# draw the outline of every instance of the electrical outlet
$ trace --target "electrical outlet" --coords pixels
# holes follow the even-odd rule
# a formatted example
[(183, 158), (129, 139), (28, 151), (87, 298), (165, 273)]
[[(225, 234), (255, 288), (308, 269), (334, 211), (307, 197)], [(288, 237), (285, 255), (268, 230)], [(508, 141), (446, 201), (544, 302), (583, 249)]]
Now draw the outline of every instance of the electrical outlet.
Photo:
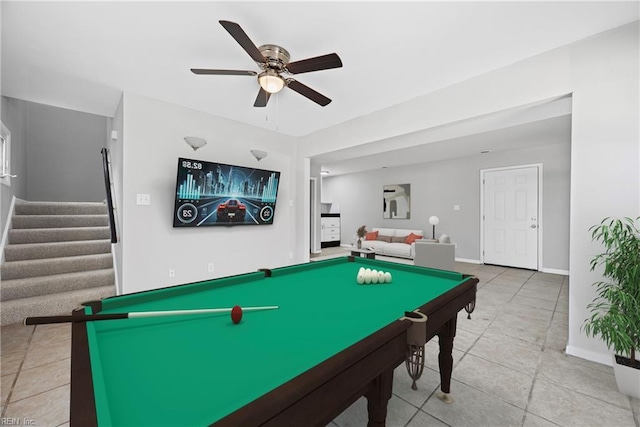
[(214, 270), (214, 263), (212, 262), (210, 263), (208, 263), (208, 272), (213, 272)]
[(175, 278), (175, 269), (171, 268), (170, 267), (168, 275), (170, 279), (171, 278)]

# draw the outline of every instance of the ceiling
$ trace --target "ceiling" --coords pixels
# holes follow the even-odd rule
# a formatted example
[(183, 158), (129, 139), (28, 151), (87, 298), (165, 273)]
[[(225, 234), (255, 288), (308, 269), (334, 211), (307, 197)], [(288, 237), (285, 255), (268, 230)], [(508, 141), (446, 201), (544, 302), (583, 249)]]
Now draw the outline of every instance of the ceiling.
[[(419, 96), (638, 19), (638, 2), (477, 2), (267, 2), (50, 2), (6, 1), (0, 3), (2, 19), (2, 95), (109, 116), (114, 114), (122, 92), (132, 92), (292, 136), (302, 136)], [(272, 97), (267, 108), (252, 107), (259, 87), (255, 78), (244, 76), (196, 76), (189, 71), (190, 67), (258, 70), (254, 62), (217, 21), (222, 19), (238, 22), (256, 45), (275, 43), (289, 50), (293, 61), (334, 52), (339, 54), (345, 67), (295, 76), (297, 80), (334, 100), (324, 108), (287, 89)]]
[(569, 144), (571, 140), (571, 125), (572, 97), (568, 95), (561, 97), (537, 102), (445, 125), (395, 137), (392, 141), (381, 140), (366, 144), (366, 149), (360, 146), (322, 154), (312, 159), (312, 164), (319, 166), (330, 177), (344, 174), (437, 161), (470, 156), (489, 155), (504, 151), (517, 150), (543, 145), (560, 144)]

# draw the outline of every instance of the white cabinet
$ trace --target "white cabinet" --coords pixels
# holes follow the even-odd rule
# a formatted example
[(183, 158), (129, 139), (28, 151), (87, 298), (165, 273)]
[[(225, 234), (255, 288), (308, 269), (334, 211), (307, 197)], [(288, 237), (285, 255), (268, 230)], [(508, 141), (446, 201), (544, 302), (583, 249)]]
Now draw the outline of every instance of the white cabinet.
[(321, 218), (321, 247), (338, 246), (340, 245), (340, 219), (339, 215), (333, 214), (323, 214)]

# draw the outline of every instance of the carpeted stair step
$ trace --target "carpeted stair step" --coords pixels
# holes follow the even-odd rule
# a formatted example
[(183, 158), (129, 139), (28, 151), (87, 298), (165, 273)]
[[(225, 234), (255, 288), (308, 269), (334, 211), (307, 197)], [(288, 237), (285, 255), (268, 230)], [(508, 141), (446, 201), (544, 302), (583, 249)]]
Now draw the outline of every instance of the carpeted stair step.
[(68, 242), (61, 242), (41, 243), (10, 245), (5, 246), (5, 261), (14, 261), (73, 256), (104, 253), (111, 253), (111, 242), (107, 239), (103, 240), (76, 241)]
[(38, 202), (16, 201), (15, 210), (15, 215), (92, 215), (107, 214), (108, 212), (106, 204), (94, 202), (83, 203), (71, 202)]
[(26, 317), (58, 315), (65, 315), (70, 313), (84, 302), (102, 299), (111, 296), (115, 294), (115, 287), (111, 284), (110, 286), (96, 287), (73, 291), (18, 299), (7, 301), (2, 303), (1, 317), (0, 323), (3, 325), (18, 323), (22, 323)]
[(57, 229), (44, 228), (38, 229), (13, 229), (8, 232), (8, 244), (44, 243), (45, 242), (95, 240), (110, 239), (110, 228), (108, 227), (80, 227)]
[(6, 280), (49, 275), (101, 269), (112, 268), (113, 264), (112, 256), (109, 252), (108, 254), (96, 254), (71, 257), (54, 258), (31, 260), (5, 262), (1, 267), (1, 274), (2, 280)]
[(0, 284), (0, 298), (3, 304), (3, 309), (6, 301), (37, 296), (85, 289), (95, 287), (114, 286), (115, 280), (114, 269), (105, 269), (77, 272), (38, 277), (4, 280)]
[(14, 215), (12, 219), (12, 229), (54, 228), (85, 227), (93, 227), (108, 226), (109, 222), (108, 215), (101, 215)]

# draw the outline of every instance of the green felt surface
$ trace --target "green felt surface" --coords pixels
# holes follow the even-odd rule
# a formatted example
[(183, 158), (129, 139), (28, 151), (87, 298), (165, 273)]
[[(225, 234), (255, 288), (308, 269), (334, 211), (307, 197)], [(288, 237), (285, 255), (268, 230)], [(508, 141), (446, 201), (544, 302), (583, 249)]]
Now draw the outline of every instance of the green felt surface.
[[(413, 310), (456, 286), (463, 280), (462, 275), (366, 259), (347, 262), (347, 257), (273, 270), (273, 277), (265, 279), (262, 272), (108, 299), (103, 302), (103, 313), (159, 310), (278, 305), (278, 310), (245, 313), (240, 324), (234, 326), (228, 314), (204, 315), (88, 322), (89, 343), (99, 425), (130, 426), (201, 426), (208, 425), (236, 410), (398, 319), (407, 311)], [(394, 276), (391, 285), (357, 285), (355, 276), (361, 266), (389, 271)]]

